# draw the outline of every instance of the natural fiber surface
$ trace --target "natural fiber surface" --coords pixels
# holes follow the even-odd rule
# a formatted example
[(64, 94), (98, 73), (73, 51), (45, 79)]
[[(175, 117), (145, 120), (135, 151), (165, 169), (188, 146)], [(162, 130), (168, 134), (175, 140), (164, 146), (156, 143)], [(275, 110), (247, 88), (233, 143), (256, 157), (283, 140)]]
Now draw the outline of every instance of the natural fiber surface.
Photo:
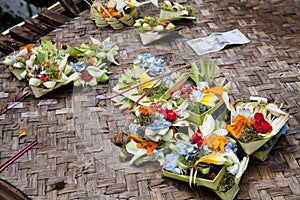
[[(90, 36), (100, 39), (110, 38), (120, 46), (120, 66), (114, 66), (110, 68), (111, 73), (109, 82), (93, 88), (75, 89), (68, 85), (38, 99), (31, 96), (0, 117), (0, 163), (5, 162), (36, 137), (39, 143), (1, 173), (1, 178), (7, 180), (33, 199), (161, 199), (215, 199), (219, 198), (210, 190), (205, 188), (190, 189), (188, 184), (162, 177), (159, 165), (152, 164), (137, 169), (119, 161), (119, 148), (111, 142), (112, 138), (121, 131), (124, 124), (124, 117), (120, 111), (114, 108), (108, 97), (121, 74), (127, 69), (135, 56), (147, 52), (162, 56), (172, 65), (177, 66), (188, 64), (193, 61), (197, 62), (202, 58), (214, 60), (217, 74), (225, 76), (233, 85), (231, 93), (235, 100), (247, 99), (250, 95), (266, 97), (270, 100), (283, 105), (282, 109), (291, 113), (290, 128), (278, 141), (267, 160), (262, 162), (252, 158), (240, 184), (241, 189), (236, 199), (260, 199), (287, 200), (300, 199), (300, 113), (300, 5), (298, 0), (224, 0), (192, 0), (188, 3), (196, 8), (197, 20), (176, 23), (184, 27), (171, 39), (147, 46), (141, 44), (138, 34), (130, 26), (118, 31), (108, 28), (98, 29), (89, 16), (89, 10), (83, 12), (76, 18), (56, 29), (45, 37), (59, 42), (74, 45), (88, 42)], [(207, 36), (213, 32), (223, 32), (237, 28), (252, 41), (248, 44), (232, 46), (221, 51), (198, 57), (186, 43), (187, 40)], [(0, 105), (4, 106), (25, 83), (15, 79), (7, 69), (0, 74)], [(157, 16), (159, 11), (149, 4), (139, 9), (139, 14)], [(18, 134), (24, 126), (27, 131), (27, 136), (19, 139)], [(60, 189), (52, 189), (56, 184), (63, 181), (65, 185)]]

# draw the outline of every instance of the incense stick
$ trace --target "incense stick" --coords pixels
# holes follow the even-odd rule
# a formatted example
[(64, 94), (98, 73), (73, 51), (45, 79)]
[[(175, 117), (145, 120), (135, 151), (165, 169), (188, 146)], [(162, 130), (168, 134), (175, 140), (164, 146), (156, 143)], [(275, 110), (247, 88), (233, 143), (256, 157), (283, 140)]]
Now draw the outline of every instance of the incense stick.
[(139, 101), (143, 99), (146, 95), (148, 95), (153, 88), (157, 85), (157, 82), (158, 84), (160, 80), (158, 80), (153, 84), (154, 85), (150, 87), (139, 99), (135, 102), (123, 113), (124, 115), (128, 113), (134, 106), (138, 104)]
[[(180, 70), (178, 70), (177, 68), (177, 70), (173, 70), (160, 76), (154, 78), (147, 81), (133, 86), (127, 89), (120, 91), (117, 92), (119, 93), (114, 95), (110, 97), (108, 98), (111, 99), (112, 99), (121, 95), (124, 93), (125, 93), (138, 87), (145, 84), (156, 80), (161, 78), (165, 76), (173, 73)], [(183, 68), (188, 66), (190, 65), (185, 65), (183, 66), (181, 67)]]
[(20, 151), (15, 155), (0, 166), (0, 172), (1, 172), (11, 164), (17, 159), (25, 153), (30, 149), (37, 144), (37, 140), (36, 139), (34, 140), (28, 145)]

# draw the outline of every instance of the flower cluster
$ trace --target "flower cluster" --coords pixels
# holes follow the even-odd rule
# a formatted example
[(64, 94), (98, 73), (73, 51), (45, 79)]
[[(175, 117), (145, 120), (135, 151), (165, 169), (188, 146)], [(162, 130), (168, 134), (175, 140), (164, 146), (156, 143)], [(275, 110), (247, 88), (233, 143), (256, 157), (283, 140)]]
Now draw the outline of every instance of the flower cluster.
[(121, 29), (126, 25), (131, 27), (134, 23), (134, 17), (135, 19), (138, 15), (138, 14), (137, 10), (133, 2), (115, 1), (115, 0), (100, 1), (96, 0), (91, 4), (86, 1), (90, 6), (90, 13), (91, 19), (95, 21), (96, 26), (100, 27), (101, 28), (105, 27), (110, 26), (114, 29), (119, 30), (117, 29)]
[(183, 101), (188, 101), (189, 105), (187, 109), (197, 114), (201, 114), (207, 111), (216, 105), (216, 103), (222, 99), (222, 93), (227, 92), (228, 90), (221, 86), (215, 86), (210, 88), (207, 81), (197, 83), (199, 84), (197, 85), (199, 86), (194, 85), (194, 81), (189, 78), (185, 83), (181, 85), (178, 89), (172, 90), (171, 95), (171, 99), (175, 101), (180, 105)]
[(64, 84), (67, 84), (73, 82), (75, 86), (86, 85), (96, 86), (98, 82), (104, 82), (108, 80), (108, 72), (107, 68), (110, 63), (118, 64), (114, 58), (117, 54), (118, 46), (112, 43), (109, 38), (101, 42), (93, 38), (91, 38), (89, 45), (81, 44), (79, 48), (68, 45), (58, 43), (48, 40), (42, 40), (40, 46), (34, 47), (30, 44), (20, 48), (20, 51), (14, 53), (6, 57), (4, 62), (19, 80), (26, 79), (31, 87), (47, 91), (54, 89)]
[(244, 102), (237, 103), (236, 110), (232, 110), (232, 123), (226, 126), (227, 129), (233, 137), (244, 143), (247, 143), (259, 140), (263, 140), (271, 137), (277, 134), (280, 130), (286, 123), (288, 119), (289, 115), (279, 109), (277, 105), (273, 104), (269, 104), (265, 101), (260, 101)]
[[(125, 96), (132, 101), (129, 105), (135, 102), (140, 98), (142, 98), (142, 100), (138, 102), (142, 105), (148, 105), (153, 102), (160, 99), (162, 95), (174, 85), (175, 81), (178, 76), (178, 74), (170, 71), (163, 59), (153, 55), (149, 53), (145, 53), (137, 56), (133, 61), (132, 67), (126, 71), (120, 78), (117, 85), (112, 89), (116, 92), (132, 87), (129, 91), (123, 94)], [(120, 105), (125, 105), (122, 98), (119, 102), (117, 98), (113, 100)]]
[(160, 18), (165, 20), (169, 20), (186, 19), (195, 19), (195, 10), (193, 7), (189, 6), (184, 6), (176, 2), (164, 1), (161, 6), (161, 9)]
[[(162, 167), (162, 172), (164, 176), (187, 182), (191, 185), (209, 187), (223, 199), (232, 199), (239, 189), (238, 185), (249, 161), (249, 154), (261, 160), (265, 159), (270, 150), (281, 134), (285, 133), (288, 128), (287, 123), (290, 114), (281, 111), (277, 105), (268, 102), (263, 98), (250, 98), (253, 102), (240, 102), (230, 105), (228, 93), (231, 84), (224, 79), (215, 80), (212, 74), (211, 65), (201, 65), (202, 72), (197, 71), (197, 65), (191, 64), (193, 75), (187, 74), (182, 76), (166, 90), (162, 90), (159, 96), (151, 99), (151, 92), (156, 93), (156, 88), (162, 88), (168, 70), (164, 67), (163, 60), (154, 57), (150, 54), (139, 55), (134, 61), (132, 69), (127, 71), (118, 82), (127, 88), (133, 85), (137, 88), (135, 92), (129, 94), (120, 92), (122, 101), (118, 102), (121, 108), (128, 108), (133, 114), (133, 119), (126, 123), (127, 140), (123, 143), (123, 147), (120, 154), (122, 159), (127, 161), (131, 164), (140, 165), (146, 162), (153, 161), (159, 162)], [(191, 108), (196, 104), (202, 109), (197, 116)], [(247, 154), (242, 158), (237, 157), (240, 147)], [(138, 100), (134, 102), (134, 97), (139, 95)], [(128, 104), (128, 98), (135, 103)], [(200, 81), (200, 77), (205, 77), (205, 81)], [(132, 91), (130, 87), (127, 92)], [(227, 194), (232, 197), (225, 197)], [(155, 87), (158, 82), (159, 86)]]
[(129, 126), (129, 132), (132, 134), (138, 135), (143, 138), (150, 139), (155, 142), (172, 140), (176, 132), (178, 127), (184, 126), (188, 126), (188, 122), (185, 120), (188, 114), (183, 111), (173, 108), (170, 102), (160, 105), (154, 103), (147, 106), (137, 106), (135, 113), (136, 119)]
[(131, 158), (130, 163), (135, 163), (136, 164), (144, 162), (151, 160), (153, 161), (157, 160), (161, 160), (161, 164), (165, 163), (164, 162), (163, 152), (168, 148), (168, 144), (176, 138), (176, 134), (180, 127), (186, 127), (190, 124), (185, 120), (187, 115), (183, 111), (176, 109), (172, 107), (171, 103), (160, 105), (154, 103), (148, 106), (140, 106), (136, 107), (135, 112), (135, 117), (133, 121), (129, 124), (127, 132), (129, 133), (127, 143), (123, 147), (122, 151), (125, 158)]
[(147, 54), (142, 54), (137, 56), (135, 60), (133, 62), (133, 66), (138, 66), (143, 69), (144, 69), (147, 74), (152, 77), (156, 77), (162, 75), (165, 71), (164, 60), (158, 57), (156, 57), (149, 53), (145, 53)]
[(173, 23), (160, 20), (159, 18), (155, 18), (148, 16), (141, 19), (135, 20), (135, 24), (133, 25), (139, 33), (143, 33), (151, 31), (152, 32), (158, 32), (169, 31), (175, 29), (176, 26)]
[[(218, 152), (221, 154), (219, 155), (237, 151), (237, 148), (235, 144), (235, 141), (230, 138), (226, 129), (220, 128), (215, 129), (216, 125), (214, 120), (211, 115), (206, 115), (205, 120), (201, 126), (197, 127), (193, 134), (189, 137), (188, 141), (179, 141), (179, 143), (175, 145), (176, 149), (175, 154), (179, 154), (182, 156), (184, 155), (185, 159), (184, 159), (188, 164), (191, 160), (193, 164), (189, 164), (190, 167), (193, 167), (194, 163), (197, 159), (195, 159), (196, 157), (199, 159), (204, 156), (210, 154), (214, 152)], [(189, 151), (184, 151), (179, 148), (189, 149)], [(171, 172), (178, 171), (178, 169), (172, 169)], [(166, 170), (171, 170), (168, 166)], [(185, 154), (181, 153), (179, 152), (185, 152)], [(217, 163), (211, 162), (215, 165)], [(182, 145), (184, 142), (185, 146)]]

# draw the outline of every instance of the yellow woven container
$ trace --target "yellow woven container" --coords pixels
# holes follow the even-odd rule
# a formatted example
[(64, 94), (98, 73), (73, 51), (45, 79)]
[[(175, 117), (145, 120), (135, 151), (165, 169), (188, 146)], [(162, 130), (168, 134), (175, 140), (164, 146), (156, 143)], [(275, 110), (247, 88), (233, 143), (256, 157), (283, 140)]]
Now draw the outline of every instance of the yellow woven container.
[(99, 5), (97, 3), (93, 3), (91, 6), (90, 11), (90, 18), (95, 21), (96, 26), (101, 28), (109, 26), (109, 25), (103, 16), (99, 11)]
[[(94, 21), (95, 21), (96, 26), (100, 28), (108, 27), (109, 26), (116, 30), (118, 30), (124, 28), (125, 24), (127, 26), (132, 26), (134, 23), (134, 19), (138, 17), (138, 12), (136, 8), (132, 9), (132, 10), (129, 14), (125, 14), (124, 10), (119, 12), (122, 13), (123, 16), (120, 18), (118, 18), (111, 16), (107, 9), (98, 2), (95, 2), (91, 5), (90, 10), (90, 18)], [(100, 7), (106, 14), (110, 17), (104, 17), (102, 13), (100, 11)]]

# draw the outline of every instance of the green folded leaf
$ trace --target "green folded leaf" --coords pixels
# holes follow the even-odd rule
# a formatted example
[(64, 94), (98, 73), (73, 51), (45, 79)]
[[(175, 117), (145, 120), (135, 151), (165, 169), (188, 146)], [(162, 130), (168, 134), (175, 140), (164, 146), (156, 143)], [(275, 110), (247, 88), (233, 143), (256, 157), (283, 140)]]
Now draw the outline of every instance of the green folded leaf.
[(66, 54), (61, 61), (60, 60), (59, 67), (58, 66), (59, 70), (63, 72), (65, 69), (65, 67), (68, 61), (69, 55), (70, 54)]
[(39, 65), (43, 62), (46, 61), (48, 61), (49, 60), (48, 55), (46, 52), (45, 53), (41, 53), (37, 54), (36, 58), (36, 62), (35, 63)]
[(181, 140), (185, 141), (189, 141), (190, 137), (191, 136), (189, 136), (184, 133), (179, 132), (174, 134), (176, 135), (174, 137), (179, 140), (180, 140), (181, 137)]
[(94, 78), (100, 77), (107, 72), (105, 71), (107, 70), (101, 70), (96, 67), (92, 66), (88, 66), (86, 69), (91, 76), (96, 77)]
[(198, 86), (199, 82), (199, 71), (197, 66), (194, 62), (192, 63), (191, 64), (192, 71), (193, 73), (193, 77), (196, 83), (196, 86)]
[(46, 81), (48, 82), (44, 82), (43, 85), (47, 88), (54, 88), (54, 86), (55, 86), (57, 82), (55, 81)]
[[(90, 40), (91, 44), (97, 45), (101, 45), (101, 42), (98, 40), (92, 37), (90, 37)], [(106, 38), (106, 40), (107, 40), (107, 39)]]
[(41, 40), (41, 45), (42, 49), (48, 52), (50, 53), (48, 54), (56, 55), (58, 50), (57, 51), (56, 44), (53, 44), (51, 40)]
[(106, 82), (109, 78), (105, 72), (104, 74), (102, 74), (99, 78), (98, 76), (97, 81), (102, 82)]
[(84, 51), (81, 50), (75, 47), (68, 45), (67, 46), (66, 52), (69, 53), (70, 57), (75, 57), (82, 56), (84, 55)]

